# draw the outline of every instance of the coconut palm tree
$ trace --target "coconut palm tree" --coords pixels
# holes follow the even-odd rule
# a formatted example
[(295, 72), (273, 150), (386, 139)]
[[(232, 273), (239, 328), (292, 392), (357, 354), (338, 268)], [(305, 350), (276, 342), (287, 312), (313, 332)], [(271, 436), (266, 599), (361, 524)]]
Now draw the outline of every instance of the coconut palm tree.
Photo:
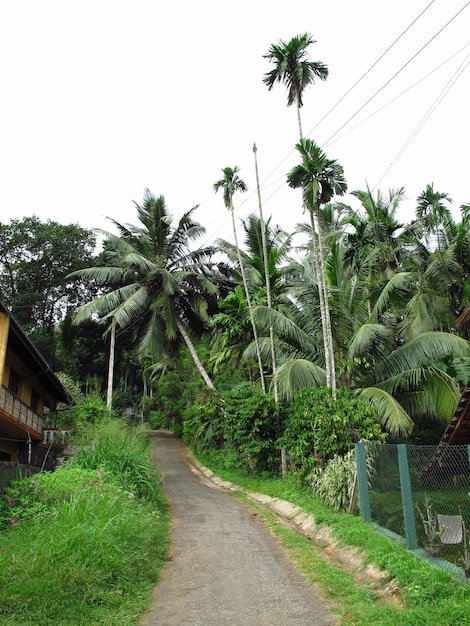
[(304, 209), (309, 212), (312, 235), (312, 248), (318, 287), (326, 364), (327, 384), (335, 397), (336, 384), (333, 346), (330, 315), (328, 302), (329, 296), (324, 266), (323, 243), (319, 211), (321, 206), (331, 201), (334, 195), (345, 195), (347, 188), (343, 167), (337, 161), (329, 159), (321, 149), (314, 141), (307, 139), (297, 143), (296, 147), (301, 157), (301, 163), (293, 168), (288, 174), (287, 181), (290, 187), (302, 189)]
[(254, 320), (251, 301), (245, 269), (240, 250), (235, 220), (233, 197), (236, 192), (246, 192), (247, 188), (246, 184), (238, 175), (239, 169), (237, 165), (234, 168), (228, 167), (222, 169), (223, 177), (214, 183), (213, 187), (216, 194), (221, 188), (223, 191), (223, 198), (226, 208), (230, 211), (239, 267), (241, 274), (248, 308), (253, 330), (253, 335), (256, 348), (259, 367), (261, 387), (264, 393), (266, 392), (265, 381), (256, 325)]
[[(337, 270), (334, 275), (335, 285), (331, 287), (333, 295), (330, 304), (335, 322), (334, 333), (334, 344), (341, 371), (340, 381), (342, 386), (360, 391), (361, 395), (375, 406), (386, 430), (394, 435), (406, 435), (410, 433), (417, 418), (424, 417), (446, 422), (452, 416), (460, 396), (460, 391), (454, 378), (446, 372), (444, 364), (449, 364), (457, 357), (469, 357), (469, 343), (452, 333), (427, 331), (410, 336), (407, 326), (408, 304), (413, 297), (415, 289), (415, 278), (409, 273), (396, 273), (382, 289), (369, 313), (369, 292), (365, 274), (354, 276), (346, 265), (341, 263), (342, 253), (339, 249), (331, 253), (340, 255), (334, 265)], [(278, 311), (271, 317), (277, 337), (276, 345), (278, 362), (277, 378), (281, 397), (288, 400), (302, 387), (322, 384), (323, 364), (318, 341), (313, 327), (318, 317), (318, 302), (313, 296), (311, 286), (315, 279), (313, 270), (308, 260), (303, 263), (300, 285), (292, 291), (292, 311), (289, 318)], [(332, 264), (326, 270), (329, 277)]]
[(374, 196), (368, 186), (366, 190), (356, 190), (351, 193), (361, 202), (360, 209), (355, 212), (351, 211), (349, 216), (343, 219), (343, 225), (347, 224), (351, 227), (346, 235), (345, 244), (349, 250), (345, 260), (357, 268), (364, 264), (374, 268), (374, 272), (383, 276), (403, 269), (401, 261), (401, 255), (405, 244), (409, 244), (410, 240), (404, 227), (397, 219), (397, 212), (404, 197), (404, 188), (392, 189), (385, 196), (379, 189)]
[(282, 83), (288, 88), (287, 102), (288, 106), (296, 104), (300, 139), (303, 137), (300, 112), (303, 102), (302, 98), (304, 90), (318, 79), (324, 81), (328, 76), (328, 67), (320, 61), (312, 61), (308, 59), (307, 47), (316, 42), (310, 33), (304, 33), (294, 37), (287, 43), (281, 40), (271, 46), (267, 54), (263, 55), (269, 62), (274, 64), (274, 68), (265, 74), (263, 81), (270, 91), (276, 83)]
[(157, 358), (163, 354), (167, 346), (182, 338), (186, 344), (197, 368), (207, 385), (215, 388), (201, 361), (190, 338), (190, 332), (201, 333), (206, 326), (208, 299), (216, 297), (217, 287), (211, 279), (211, 260), (212, 248), (191, 249), (191, 243), (204, 233), (204, 228), (193, 219), (193, 213), (197, 206), (185, 213), (175, 225), (167, 207), (163, 196), (155, 197), (147, 188), (142, 206), (135, 203), (140, 226), (124, 225), (114, 220), (110, 220), (118, 230), (119, 236), (105, 231), (96, 231), (105, 236), (104, 250), (105, 265), (80, 270), (70, 275), (89, 279), (104, 289), (104, 294), (79, 308), (74, 318), (76, 324), (95, 315), (110, 323), (114, 318), (118, 329), (127, 329), (132, 332), (141, 358)]

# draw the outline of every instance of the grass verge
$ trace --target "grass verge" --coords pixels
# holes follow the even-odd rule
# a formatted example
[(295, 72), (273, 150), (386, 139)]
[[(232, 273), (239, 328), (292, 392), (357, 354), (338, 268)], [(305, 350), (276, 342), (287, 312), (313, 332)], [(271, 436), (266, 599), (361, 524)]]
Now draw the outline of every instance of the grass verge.
[(452, 626), (470, 625), (470, 585), (459, 583), (451, 579), (448, 573), (420, 560), (400, 544), (381, 535), (361, 518), (333, 511), (321, 503), (308, 488), (302, 487), (294, 477), (284, 480), (267, 477), (250, 477), (238, 471), (227, 469), (205, 456), (198, 454), (198, 460), (223, 479), (235, 483), (248, 490), (287, 500), (314, 515), (317, 524), (331, 528), (338, 545), (355, 547), (362, 556), (364, 565), (374, 565), (386, 571), (398, 589), (400, 602), (389, 602), (376, 588), (328, 559), (321, 549), (300, 534), (279, 523), (279, 519), (263, 507), (251, 504), (266, 521), (280, 540), (297, 566), (309, 580), (319, 585), (325, 598), (334, 601), (342, 625), (364, 626), (372, 623), (384, 625), (431, 626), (441, 625)]
[[(0, 505), (0, 521), (3, 527), (0, 533), (0, 623), (4, 626), (127, 626), (135, 623), (152, 602), (152, 590), (167, 556), (169, 524), (165, 501), (159, 490), (148, 446), (143, 443), (143, 435), (122, 423), (108, 424), (94, 432), (95, 450), (100, 449), (100, 467), (93, 468), (88, 456), (82, 468), (79, 459), (53, 473), (42, 473), (15, 484), (3, 500), (3, 512)], [(135, 467), (124, 449), (125, 460), (118, 460), (123, 435), (136, 454)], [(113, 444), (113, 429), (116, 433), (117, 446)], [(105, 460), (108, 447), (110, 460)]]

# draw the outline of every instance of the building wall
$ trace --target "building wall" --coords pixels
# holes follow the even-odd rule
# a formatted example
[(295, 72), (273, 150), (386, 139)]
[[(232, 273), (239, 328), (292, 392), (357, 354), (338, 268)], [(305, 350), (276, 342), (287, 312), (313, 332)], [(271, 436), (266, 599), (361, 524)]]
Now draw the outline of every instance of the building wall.
[(25, 363), (19, 359), (15, 353), (9, 348), (7, 350), (2, 384), (7, 388), (9, 385), (10, 375), (12, 367), (17, 372), (22, 380), (20, 392), (18, 397), (27, 405), (31, 407), (31, 403), (33, 390), (38, 394), (38, 402), (36, 407), (34, 407), (35, 412), (42, 416), (44, 415), (44, 398), (48, 395), (46, 390), (40, 382), (35, 377), (31, 375), (31, 371)]
[(9, 316), (5, 314), (0, 312), (0, 380), (3, 384), (4, 376), (4, 368), (6, 357), (9, 327)]

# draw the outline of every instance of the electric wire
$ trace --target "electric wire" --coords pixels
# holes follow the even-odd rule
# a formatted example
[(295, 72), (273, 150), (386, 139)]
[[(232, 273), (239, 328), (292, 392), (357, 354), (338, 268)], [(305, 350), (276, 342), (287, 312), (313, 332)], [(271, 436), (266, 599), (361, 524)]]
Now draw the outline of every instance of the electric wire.
[(316, 124), (307, 135), (307, 137), (319, 126), (360, 83), (372, 70), (389, 52), (398, 42), (412, 27), (424, 14), (436, 0), (432, 0), (425, 8), (393, 42), (363, 74), (327, 112)]
[(436, 109), (465, 70), (470, 63), (470, 53), (462, 63), (440, 93), (439, 95), (429, 108), (420, 122), (413, 131), (387, 168), (384, 173), (374, 186), (372, 190), (374, 190), (391, 170), (404, 153), (408, 147), (432, 114)]
[(466, 48), (470, 45), (470, 41), (461, 48), (432, 70), (420, 79), (408, 87), (406, 89), (386, 103), (352, 127), (344, 132), (343, 134), (331, 141), (330, 145), (335, 143), (382, 111), (394, 102), (426, 80), (433, 74), (457, 56)]
[[(322, 147), (327, 147), (341, 130), (347, 126), (367, 105), (380, 93), (416, 58), (455, 20), (470, 3), (470, 0), (468, 0), (449, 20), (383, 85), (343, 124), (334, 132), (326, 142), (324, 142)], [(380, 56), (370, 67), (327, 112), (312, 129), (307, 135), (307, 138), (328, 116), (357, 86), (370, 72), (390, 51), (396, 44), (426, 12), (436, 0), (432, 0)], [(271, 171), (262, 181), (261, 188), (265, 188), (264, 185), (279, 168), (294, 152), (294, 147)], [(248, 202), (252, 199), (255, 194), (254, 190), (244, 198), (235, 209), (236, 213)], [(284, 177), (278, 179), (283, 181), (274, 192), (264, 199), (266, 203), (281, 190), (284, 184)], [(447, 62), (446, 61), (440, 65), (437, 69)], [(350, 132), (346, 131), (341, 137)], [(395, 101), (398, 96), (389, 102)], [(372, 116), (369, 116), (365, 121)]]
[(453, 17), (430, 38), (407, 62), (401, 66), (401, 68), (386, 81), (359, 109), (338, 129), (335, 132), (324, 144), (326, 147), (332, 139), (346, 126), (379, 94), (414, 60), (446, 29), (458, 16), (470, 3), (470, 0), (453, 16)]

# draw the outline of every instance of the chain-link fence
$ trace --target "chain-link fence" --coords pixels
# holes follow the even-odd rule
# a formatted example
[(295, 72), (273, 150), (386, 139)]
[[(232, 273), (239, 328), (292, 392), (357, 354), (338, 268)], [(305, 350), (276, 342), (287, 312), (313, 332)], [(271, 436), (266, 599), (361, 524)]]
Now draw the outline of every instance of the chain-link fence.
[(470, 576), (470, 451), (470, 446), (426, 446), (359, 443), (356, 447), (356, 452), (360, 508), (362, 517), (403, 538), (408, 548), (419, 552), (424, 551), (430, 558), (437, 559), (440, 566), (461, 577), (467, 569)]

